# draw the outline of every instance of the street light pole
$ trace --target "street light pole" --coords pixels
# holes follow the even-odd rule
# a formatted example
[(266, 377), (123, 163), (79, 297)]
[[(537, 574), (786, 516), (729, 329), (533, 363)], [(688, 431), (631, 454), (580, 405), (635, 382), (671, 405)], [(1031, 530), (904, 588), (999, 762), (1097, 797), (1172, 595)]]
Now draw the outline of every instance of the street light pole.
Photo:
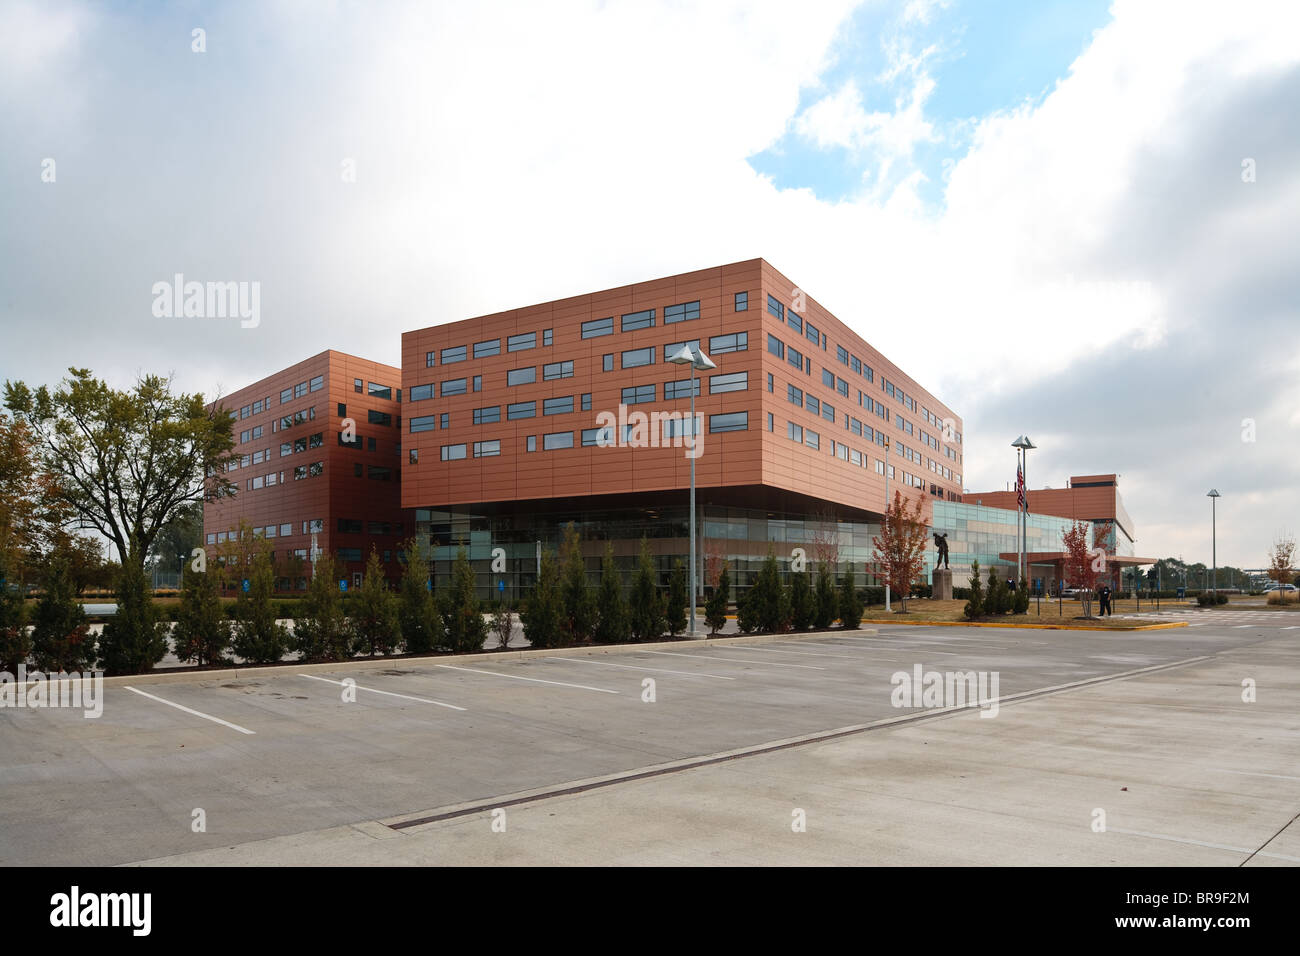
[(1018, 450), (1018, 485), (1017, 490), (1018, 496), (1023, 486), (1023, 504), (1018, 501), (1018, 555), (1017, 576), (1021, 582), (1027, 577), (1027, 526), (1028, 504), (1027, 451), (1036, 447), (1028, 437), (1022, 434), (1011, 445)]
[[(888, 531), (888, 519), (890, 506), (889, 489), (889, 475), (892, 465), (889, 459), (890, 445), (890, 438), (887, 434), (885, 441), (886, 458), (885, 463), (885, 509), (883, 519), (885, 540), (889, 542)], [(886, 572), (885, 597), (885, 609), (887, 613), (891, 611), (891, 590), (888, 568)]]
[(1211, 590), (1217, 593), (1217, 548), (1216, 515), (1217, 498), (1221, 496), (1217, 490), (1212, 488), (1207, 495), (1212, 501), (1212, 569)]
[(696, 472), (695, 460), (700, 438), (695, 409), (696, 371), (713, 369), (717, 367), (702, 350), (686, 344), (667, 360), (671, 363), (681, 365), (691, 365), (691, 407), (690, 426), (692, 438), (690, 461), (689, 522), (689, 536), (690, 546), (689, 565), (690, 585), (688, 589), (689, 605), (689, 638), (694, 639), (698, 638), (696, 620)]

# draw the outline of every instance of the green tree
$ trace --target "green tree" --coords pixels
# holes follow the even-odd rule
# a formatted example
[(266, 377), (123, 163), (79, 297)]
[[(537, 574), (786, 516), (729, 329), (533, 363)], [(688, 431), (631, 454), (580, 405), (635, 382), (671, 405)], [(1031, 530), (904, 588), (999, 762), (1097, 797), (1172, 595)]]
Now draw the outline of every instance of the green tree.
[(842, 628), (846, 630), (854, 630), (860, 628), (863, 612), (863, 605), (861, 596), (855, 586), (853, 569), (851, 565), (841, 580), (838, 604), (838, 614)]
[(142, 564), (135, 561), (125, 561), (121, 567), (116, 589), (117, 607), (115, 614), (104, 626), (99, 643), (99, 657), (107, 674), (129, 674), (149, 671), (168, 651), (167, 633), (168, 625), (162, 621), (161, 609), (156, 605)]
[(812, 626), (815, 612), (815, 600), (806, 572), (792, 572), (790, 577), (789, 594), (790, 620), (794, 631), (806, 631)]
[(250, 589), (245, 593), (241, 581), (234, 607), (233, 649), (243, 660), (253, 663), (274, 663), (280, 661), (290, 643), (287, 627), (277, 622), (277, 611), (273, 600), (275, 577), (275, 570), (266, 548), (252, 555), (251, 563), (241, 566), (241, 573), (246, 574)]
[(769, 551), (749, 590), (747, 611), (755, 625), (755, 629), (767, 632), (783, 632), (789, 629), (792, 618), (792, 610), (790, 598), (786, 588), (782, 586), (774, 550), (769, 545)]
[[(34, 390), (21, 381), (5, 383), (5, 405), (28, 424), (34, 435), (43, 468), (51, 479), (48, 494), (51, 505), (61, 507), (114, 543), (124, 565), (141, 566), (162, 530), (184, 504), (232, 494), (236, 488), (225, 476), (225, 464), (236, 458), (230, 413), (218, 404), (207, 407), (201, 394), (172, 393), (172, 380), (154, 375), (140, 376), (132, 389), (119, 390), (94, 377), (88, 369), (70, 368), (68, 376), (53, 392), (44, 385)], [(134, 604), (140, 602), (135, 573), (129, 572), (120, 579), (136, 591), (119, 595), (119, 603)], [(148, 645), (147, 627), (132, 625), (138, 639)]]
[(726, 613), (729, 599), (730, 581), (727, 562), (723, 559), (713, 593), (707, 602), (705, 614), (705, 624), (709, 627), (711, 636), (716, 636), (726, 625)]
[(400, 632), (407, 651), (413, 654), (426, 654), (445, 644), (445, 634), (432, 589), (429, 566), (416, 539), (411, 539), (405, 550), (405, 563), (401, 580), (398, 604), (398, 617)]
[(643, 536), (630, 599), (630, 622), (633, 639), (638, 641), (651, 640), (661, 637), (666, 627), (664, 601), (657, 584), (657, 574), (647, 539)]
[(815, 601), (814, 624), (817, 628), (829, 628), (837, 618), (838, 610), (838, 603), (834, 579), (827, 561), (822, 561), (819, 565), (815, 590)]
[(991, 564), (988, 569), (985, 602), (985, 614), (1004, 615), (1010, 608), (1009, 593), (1006, 583), (997, 572), (997, 567)]
[(670, 576), (670, 581), (666, 604), (666, 623), (669, 634), (674, 637), (683, 632), (688, 625), (688, 616), (687, 609), (688, 603), (686, 569), (679, 557), (674, 562), (673, 570)]
[(149, 557), (159, 570), (170, 573), (181, 572), (189, 562), (194, 549), (203, 547), (203, 504), (200, 500), (182, 503), (161, 528), (150, 549)]
[(737, 594), (736, 602), (737, 622), (738, 631), (742, 634), (749, 634), (758, 630), (759, 624), (757, 615), (758, 611), (758, 602), (754, 600), (754, 587), (752, 583), (749, 588)]
[(396, 596), (389, 590), (386, 576), (377, 552), (372, 545), (363, 576), (362, 585), (353, 596), (348, 607), (354, 653), (366, 652), (372, 657), (379, 653), (386, 655), (393, 653), (401, 643)]
[(546, 551), (542, 556), (537, 582), (520, 615), (525, 636), (533, 648), (558, 647), (565, 636), (562, 619), (564, 612), (560, 591), (557, 561), (552, 552)]
[(628, 606), (623, 591), (621, 575), (617, 567), (611, 543), (607, 543), (605, 553), (602, 559), (600, 585), (596, 602), (599, 616), (595, 634), (596, 640), (602, 643), (626, 643), (630, 638), (630, 623)]
[(26, 626), (26, 609), (22, 590), (17, 582), (10, 581), (5, 552), (0, 549), (0, 669), (15, 674), (19, 665), (26, 662), (32, 648), (32, 642)]
[(333, 559), (328, 553), (323, 553), (315, 561), (306, 596), (301, 600), (299, 614), (294, 623), (292, 646), (305, 661), (345, 660), (348, 656), (348, 627)]
[(194, 661), (200, 666), (226, 662), (225, 654), (232, 641), (231, 626), (218, 590), (217, 575), (195, 570), (188, 562), (184, 567), (177, 618), (172, 630), (172, 639), (176, 656), (183, 661)]
[(596, 625), (597, 612), (596, 603), (588, 586), (585, 561), (582, 552), (581, 539), (574, 525), (571, 521), (565, 529), (561, 550), (563, 564), (561, 590), (569, 643), (583, 643), (589, 640)]
[(967, 619), (976, 620), (985, 614), (985, 600), (980, 577), (980, 570), (978, 560), (972, 562), (969, 586), (970, 595), (967, 603), (964, 608), (964, 614)]
[(65, 560), (57, 558), (52, 561), (46, 578), (44, 591), (37, 603), (32, 616), (32, 655), (36, 667), (44, 672), (73, 671), (85, 671), (94, 665), (96, 658), (94, 640), (90, 633), (84, 610), (76, 598)]
[(487, 628), (477, 596), (474, 572), (464, 546), (459, 549), (453, 566), (449, 590), (443, 602), (442, 612), (446, 630), (446, 644), (454, 653), (463, 653), (481, 650), (486, 637)]

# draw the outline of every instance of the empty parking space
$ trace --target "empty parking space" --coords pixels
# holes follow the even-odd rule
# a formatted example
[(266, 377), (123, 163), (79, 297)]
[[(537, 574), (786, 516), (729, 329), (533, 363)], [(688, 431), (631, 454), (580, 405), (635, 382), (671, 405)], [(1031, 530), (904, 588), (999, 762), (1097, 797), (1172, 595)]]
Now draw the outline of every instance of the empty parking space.
[[(1026, 641), (1021, 632), (992, 630), (976, 635), (896, 626), (869, 636), (824, 634), (741, 645), (682, 645), (671, 650), (629, 648), (618, 654), (574, 653), (525, 659), (395, 660), (389, 669), (339, 667), (317, 673), (284, 673), (106, 688), (104, 716), (94, 721), (66, 712), (0, 711), (0, 835), (0, 862), (111, 863), (397, 815), (713, 753), (893, 717), (891, 674), (919, 665), (939, 670), (999, 670), (1002, 696), (1179, 660), (1256, 641), (1255, 634), (1233, 629), (1092, 634), (1060, 632)], [(58, 835), (83, 827), (107, 827), (110, 837), (65, 845)], [(187, 823), (195, 807), (207, 810), (208, 830), (194, 834)]]

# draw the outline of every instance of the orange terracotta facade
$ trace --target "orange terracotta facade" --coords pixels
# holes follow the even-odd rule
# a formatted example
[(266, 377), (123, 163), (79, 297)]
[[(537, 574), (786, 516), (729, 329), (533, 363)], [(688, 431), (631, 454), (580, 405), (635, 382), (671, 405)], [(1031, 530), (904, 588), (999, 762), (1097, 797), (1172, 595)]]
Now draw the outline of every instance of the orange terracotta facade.
[[(340, 577), (355, 582), (372, 547), (386, 559), (389, 578), (401, 575), (397, 554), (413, 531), (413, 522), (400, 506), (402, 416), (400, 398), (401, 374), (396, 368), (335, 351), (325, 351), (221, 398), (220, 404), (235, 414), (233, 429), (242, 464), (226, 474), (238, 489), (235, 497), (204, 504), (204, 542), (210, 554), (215, 554), (223, 536), (238, 531), (241, 520), (270, 540), (278, 567), (292, 554), (310, 555), (314, 527), (317, 548), (336, 557)], [(353, 420), (359, 448), (341, 444), (345, 418)]]
[[(401, 504), (407, 509), (684, 490), (689, 486), (690, 462), (681, 447), (582, 447), (582, 431), (596, 428), (600, 412), (617, 413), (626, 388), (653, 387), (654, 400), (627, 410), (689, 413), (689, 392), (665, 401), (665, 384), (689, 378), (689, 369), (665, 362), (665, 345), (696, 339), (718, 368), (701, 374), (696, 409), (703, 425), (702, 452), (696, 460), (698, 488), (764, 487), (841, 505), (853, 511), (880, 514), (885, 507), (884, 447), (873, 439), (877, 431), (890, 439), (891, 490), (961, 501), (962, 419), (764, 260), (755, 259), (408, 332), (402, 336), (402, 383), (406, 396)], [(715, 391), (710, 379), (745, 372), (744, 391)], [(745, 430), (711, 431), (710, 424), (735, 424), (713, 416), (746, 414)], [(789, 422), (818, 435), (818, 448), (789, 438)], [(652, 347), (652, 363), (626, 368), (625, 354)], [(536, 402), (535, 417), (509, 420), (507, 407)], [(573, 447), (547, 449), (545, 436), (573, 432)], [(535, 381), (508, 386), (509, 372), (536, 367)], [(475, 425), (475, 409), (500, 407), (500, 420)], [(499, 455), (474, 457), (475, 442), (499, 442)], [(744, 351), (726, 351), (721, 336), (747, 335)], [(509, 351), (509, 337), (535, 335), (535, 347)], [(609, 321), (612, 333), (583, 338), (583, 326)], [(565, 409), (571, 395), (574, 411), (544, 415), (545, 402)], [(791, 384), (802, 392), (805, 408), (788, 401)], [(784, 357), (769, 352), (769, 335), (783, 345)], [(769, 295), (785, 314), (781, 319), (768, 310)], [(791, 348), (801, 356), (799, 369), (791, 363)], [(746, 296), (746, 309), (738, 310), (737, 294)], [(416, 419), (429, 430), (412, 432)], [(888, 420), (863, 402), (881, 407)], [(548, 364), (558, 377), (545, 378)]]
[[(1124, 506), (1118, 488), (1118, 475), (1113, 474), (1071, 476), (1067, 488), (1055, 489), (1032, 489), (1026, 491), (1027, 507), (1030, 512), (1080, 520), (1115, 523), (1131, 547), (1136, 538), (1136, 529)], [(991, 492), (971, 493), (966, 496), (966, 501), (991, 507), (1012, 510), (1018, 508), (1016, 491)]]

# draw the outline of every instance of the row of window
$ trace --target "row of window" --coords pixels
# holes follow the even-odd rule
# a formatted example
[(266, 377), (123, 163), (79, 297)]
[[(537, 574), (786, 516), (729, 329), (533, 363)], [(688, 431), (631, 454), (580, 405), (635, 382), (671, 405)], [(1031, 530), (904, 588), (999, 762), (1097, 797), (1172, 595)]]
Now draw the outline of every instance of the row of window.
[(267, 398), (254, 401), (251, 405), (245, 405), (240, 408), (237, 414), (232, 410), (231, 414), (231, 418), (245, 419), (251, 415), (256, 415), (270, 408), (271, 400), (269, 396)]
[[(709, 433), (721, 433), (748, 430), (748, 412), (733, 412), (707, 416)], [(580, 442), (583, 447), (606, 447), (615, 445), (613, 426), (605, 426), (580, 431)], [(575, 431), (564, 431), (542, 434), (542, 450), (557, 450), (575, 447)], [(669, 439), (692, 434), (691, 421), (687, 419), (662, 419), (663, 439)], [(469, 456), (470, 442), (440, 446), (440, 457), (442, 461), (464, 460)], [(472, 442), (472, 453), (475, 458), (498, 456), (501, 452), (501, 439)], [(627, 424), (623, 426), (622, 440), (624, 444), (640, 445), (648, 443), (649, 439), (637, 431), (648, 426), (648, 422), (641, 424)], [(526, 452), (537, 452), (537, 435), (525, 437)], [(417, 450), (412, 450), (412, 462), (418, 462)]]
[[(394, 389), (390, 386), (373, 382), (364, 382), (359, 378), (354, 378), (354, 392), (386, 400), (392, 400)], [(401, 388), (396, 389), (397, 401), (401, 402)]]
[[(282, 390), (279, 397), (279, 403), (282, 405), (304, 396), (309, 393), (321, 390), (324, 384), (324, 376), (320, 375)], [(269, 408), (269, 398), (265, 403), (265, 407)], [(246, 417), (241, 409), (240, 417)]]
[[(292, 522), (277, 524), (272, 524), (264, 527), (260, 526), (251, 528), (250, 532), (253, 538), (261, 537), (265, 538), (288, 537), (294, 533)], [(210, 545), (239, 540), (239, 533), (233, 530), (206, 534), (206, 543)], [(324, 531), (324, 519), (312, 519), (302, 521), (302, 534), (320, 533)]]
[(369, 521), (364, 522), (360, 519), (354, 519), (338, 518), (337, 523), (337, 532), (345, 534), (358, 534), (365, 533), (373, 535), (402, 535), (402, 522)]
[[(430, 351), (426, 353), (426, 367), (455, 364), (466, 360), (472, 356), (476, 359), (501, 355), (501, 338), (496, 338), (475, 343), (471, 346), (463, 345), (444, 348), (439, 351)], [(506, 349), (508, 353), (533, 349), (537, 347), (537, 332), (528, 332), (506, 337)], [(551, 346), (553, 342), (553, 333), (551, 329), (547, 329), (542, 332), (543, 346)], [(412, 400), (414, 400), (414, 390), (412, 390)]]

